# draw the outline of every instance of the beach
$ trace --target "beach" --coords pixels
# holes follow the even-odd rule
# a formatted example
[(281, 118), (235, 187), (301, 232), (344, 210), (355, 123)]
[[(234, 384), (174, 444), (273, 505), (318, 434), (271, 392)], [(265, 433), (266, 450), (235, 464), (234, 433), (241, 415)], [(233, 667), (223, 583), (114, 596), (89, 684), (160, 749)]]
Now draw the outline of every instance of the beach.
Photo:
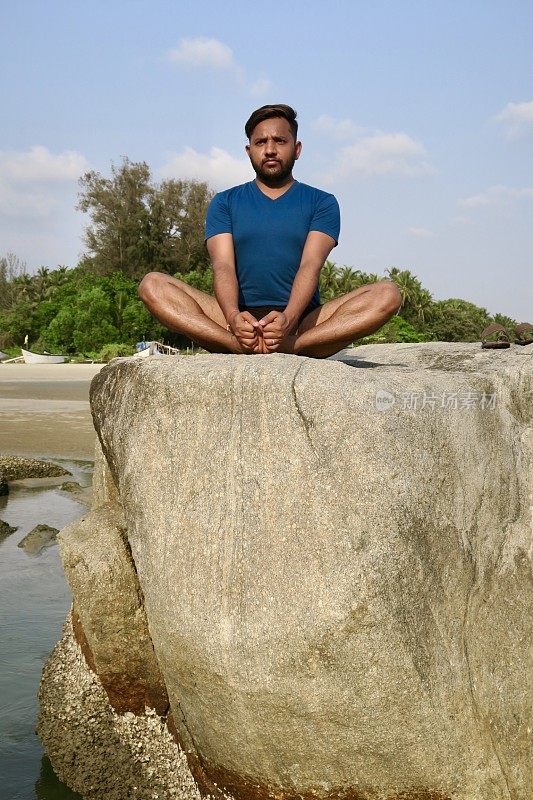
[(93, 459), (95, 438), (89, 406), (89, 388), (91, 380), (102, 368), (104, 364), (53, 364), (47, 365), (33, 364), (0, 364), (0, 453), (18, 455), (57, 457), (79, 459)]
[(59, 485), (68, 479), (90, 487), (96, 434), (93, 427), (89, 404), (90, 381), (103, 368), (102, 364), (70, 364), (48, 365), (0, 364), (0, 456), (24, 456), (52, 460), (69, 473), (55, 478), (48, 477), (9, 481), (9, 495), (0, 498), (0, 518), (17, 530), (0, 540), (0, 602), (3, 612), (0, 628), (0, 638), (4, 645), (0, 654), (0, 773), (2, 777), (2, 799), (15, 800), (81, 800), (55, 777), (34, 732), (37, 712), (37, 692), (42, 668), (51, 650), (61, 635), (61, 629), (71, 603), (70, 592), (65, 581), (57, 547), (47, 547), (34, 556), (19, 547), (20, 542), (39, 524), (61, 529), (84, 513), (86, 509), (76, 495), (60, 490)]

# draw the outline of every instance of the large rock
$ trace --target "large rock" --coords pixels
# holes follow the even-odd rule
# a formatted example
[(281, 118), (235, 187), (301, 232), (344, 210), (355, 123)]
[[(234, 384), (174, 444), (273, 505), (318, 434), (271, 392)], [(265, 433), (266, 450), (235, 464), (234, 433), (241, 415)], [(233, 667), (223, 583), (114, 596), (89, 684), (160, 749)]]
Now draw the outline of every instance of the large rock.
[(470, 345), (369, 346), (345, 353), (344, 363), (278, 355), (265, 357), (209, 356), (112, 362), (93, 380), (91, 396), (94, 421), (118, 492), (156, 658), (168, 691), (178, 735), (206, 789), (216, 784), (239, 798), (294, 797), (424, 800), (529, 800), (532, 794), (530, 654), (533, 371), (531, 347), (492, 352)]
[(90, 669), (74, 637), (71, 621), (67, 619), (61, 639), (45, 665), (39, 694), (40, 710), (38, 731), (55, 771), (67, 785), (81, 794), (85, 800), (200, 800), (200, 795), (187, 766), (186, 758), (175, 743), (163, 720), (150, 708), (141, 714), (114, 712), (99, 679)]
[(59, 538), (60, 550), (64, 568), (74, 599), (72, 618), (75, 633), (89, 664), (97, 674), (108, 695), (112, 707), (117, 711), (143, 711), (146, 705), (164, 714), (168, 705), (168, 698), (155, 656), (148, 629), (143, 602), (127, 539), (125, 526), (119, 506), (110, 503), (100, 506), (62, 530)]

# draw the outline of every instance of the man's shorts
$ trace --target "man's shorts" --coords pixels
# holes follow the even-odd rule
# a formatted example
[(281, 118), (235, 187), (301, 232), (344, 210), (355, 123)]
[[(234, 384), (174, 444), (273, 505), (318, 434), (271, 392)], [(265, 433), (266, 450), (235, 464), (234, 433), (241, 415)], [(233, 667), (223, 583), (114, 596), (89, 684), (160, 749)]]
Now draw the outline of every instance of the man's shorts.
[[(272, 306), (274, 305), (255, 307), (248, 307), (239, 305), (239, 312), (247, 311), (259, 321), (272, 311), (284, 312), (286, 307), (280, 306)], [(319, 306), (308, 305), (301, 315), (298, 322), (298, 328), (306, 316), (317, 308), (320, 308), (320, 304)]]

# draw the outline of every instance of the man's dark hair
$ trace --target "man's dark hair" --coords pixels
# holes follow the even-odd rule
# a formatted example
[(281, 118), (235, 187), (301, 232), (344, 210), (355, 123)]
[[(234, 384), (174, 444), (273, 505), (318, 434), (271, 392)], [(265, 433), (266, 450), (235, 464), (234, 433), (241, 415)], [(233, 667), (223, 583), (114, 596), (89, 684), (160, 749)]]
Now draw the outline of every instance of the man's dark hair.
[(292, 107), (284, 104), (277, 104), (275, 105), (266, 105), (259, 108), (252, 113), (245, 126), (245, 133), (249, 141), (256, 126), (267, 119), (279, 117), (286, 119), (290, 126), (295, 140), (297, 139), (298, 123), (296, 119), (297, 113)]

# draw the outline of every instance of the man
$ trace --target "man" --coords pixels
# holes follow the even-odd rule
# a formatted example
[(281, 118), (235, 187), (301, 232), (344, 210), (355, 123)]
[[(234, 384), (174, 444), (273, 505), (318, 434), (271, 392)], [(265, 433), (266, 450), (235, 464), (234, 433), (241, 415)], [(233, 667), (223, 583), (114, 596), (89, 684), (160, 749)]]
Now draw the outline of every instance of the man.
[(333, 196), (295, 180), (291, 171), (303, 148), (297, 137), (296, 111), (285, 105), (268, 105), (254, 111), (244, 127), (249, 143), (246, 150), (256, 175), (255, 180), (216, 195), (210, 204), (206, 222), (206, 242), (213, 267), (215, 298), (166, 274), (149, 272), (140, 284), (139, 295), (152, 314), (166, 327), (189, 337), (210, 352), (261, 354), (283, 352), (315, 357), (326, 357), (380, 328), (400, 308), (401, 298), (398, 288), (388, 280), (368, 285), (321, 305), (318, 290), (319, 273), (338, 239), (340, 224), (338, 205)]

